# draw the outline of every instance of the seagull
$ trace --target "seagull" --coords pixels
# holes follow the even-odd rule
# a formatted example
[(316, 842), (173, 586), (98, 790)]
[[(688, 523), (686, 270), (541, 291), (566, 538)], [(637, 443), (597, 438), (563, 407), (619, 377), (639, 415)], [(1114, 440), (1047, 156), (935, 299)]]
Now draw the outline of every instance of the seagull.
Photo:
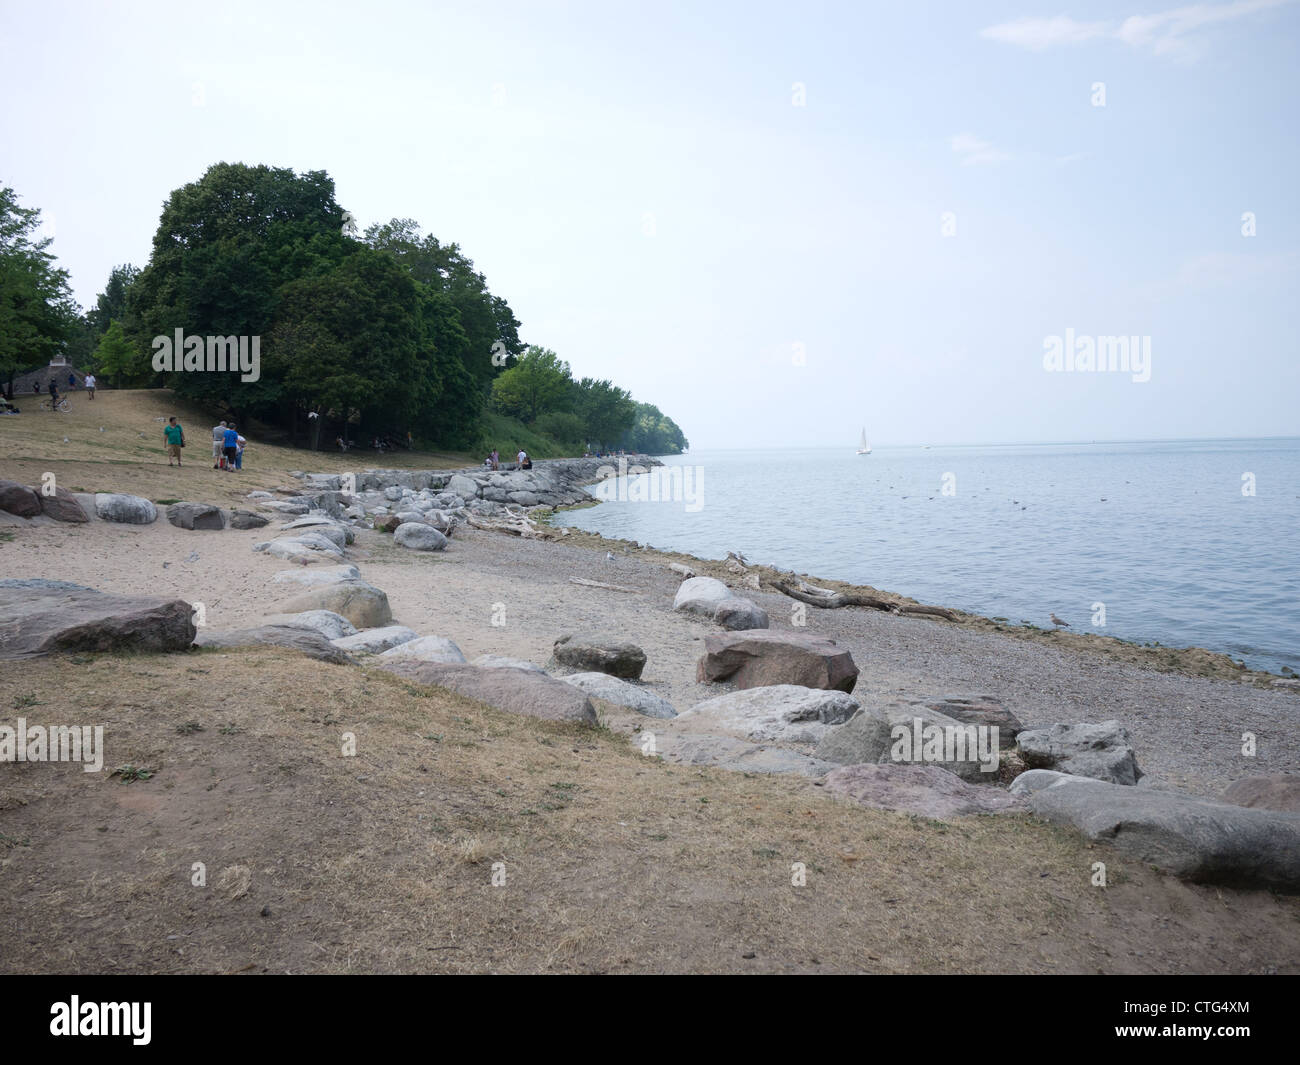
[(1059, 618), (1052, 612), (1050, 615), (1051, 622), (1058, 627), (1070, 627), (1068, 622), (1066, 622)]
[(611, 561), (615, 561), (615, 555), (611, 552), (607, 552), (606, 556), (606, 560)]

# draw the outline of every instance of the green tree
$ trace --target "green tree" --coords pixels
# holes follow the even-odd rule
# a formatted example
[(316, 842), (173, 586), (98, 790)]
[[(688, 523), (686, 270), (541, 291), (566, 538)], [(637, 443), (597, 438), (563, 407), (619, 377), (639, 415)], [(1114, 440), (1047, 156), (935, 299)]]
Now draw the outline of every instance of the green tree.
[(573, 409), (584, 425), (584, 440), (602, 448), (611, 446), (631, 428), (636, 418), (637, 406), (627, 391), (617, 387), (611, 381), (582, 378), (574, 387)]
[(501, 412), (515, 416), (526, 422), (531, 422), (543, 413), (568, 409), (572, 402), (572, 379), (569, 366), (551, 350), (536, 346), (530, 346), (519, 361), (500, 375), (493, 384), (492, 394), (494, 406)]
[(468, 344), (461, 361), (466, 369), (485, 391), (503, 367), (510, 365), (523, 350), (518, 334), (519, 324), (505, 300), (489, 293), (485, 278), (455, 243), (443, 245), (431, 235), (422, 235), (420, 225), (412, 219), (394, 219), (387, 223), (373, 225), (366, 230), (365, 239), (370, 246), (392, 255), (408, 269), (416, 280), (446, 297), (457, 313)]
[(18, 373), (48, 362), (73, 335), (78, 313), (70, 292), (67, 271), (55, 266), (55, 257), (49, 250), (51, 238), (32, 239), (40, 224), (40, 210), (20, 206), (16, 192), (11, 188), (0, 185), (0, 380), (6, 381), (6, 393), (11, 392), (13, 377)]
[(646, 403), (638, 403), (635, 421), (623, 438), (622, 446), (628, 450), (652, 455), (669, 454), (679, 454), (688, 448), (688, 442), (680, 428), (654, 405)]
[[(297, 174), (288, 169), (220, 163), (209, 168), (200, 180), (172, 192), (163, 209), (149, 262), (128, 289), (127, 334), (146, 347), (156, 335), (170, 335), (178, 328), (190, 335), (264, 336), (276, 319), (282, 289), (287, 283), (330, 273), (357, 245), (343, 237), (344, 213), (335, 200), (333, 180), (321, 170)], [(242, 382), (235, 373), (174, 373), (168, 383), (183, 395), (203, 403), (257, 413), (270, 412), (281, 399), (282, 380), (275, 373), (263, 372), (258, 382)]]
[(120, 322), (114, 318), (101, 338), (93, 354), (94, 366), (98, 372), (112, 375), (115, 389), (122, 387), (123, 379), (131, 380), (147, 377), (151, 369), (149, 357), (127, 338)]
[(554, 411), (540, 415), (531, 427), (536, 432), (551, 439), (564, 450), (575, 451), (584, 443), (585, 425), (582, 419), (576, 414), (562, 411)]
[(125, 321), (128, 309), (128, 299), (131, 288), (140, 274), (139, 268), (129, 263), (113, 267), (104, 291), (97, 296), (95, 307), (90, 309), (84, 316), (85, 320), (94, 331), (97, 339), (105, 333), (114, 320)]

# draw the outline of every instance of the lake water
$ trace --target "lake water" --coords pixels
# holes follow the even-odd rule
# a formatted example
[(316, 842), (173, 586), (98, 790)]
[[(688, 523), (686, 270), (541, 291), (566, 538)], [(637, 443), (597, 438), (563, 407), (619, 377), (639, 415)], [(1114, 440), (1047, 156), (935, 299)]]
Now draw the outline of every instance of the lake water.
[(664, 460), (680, 470), (615, 479), (593, 489), (610, 501), (558, 515), (555, 522), (711, 559), (742, 551), (750, 561), (876, 587), (927, 602), (1049, 627), (1052, 611), (1075, 629), (1170, 646), (1202, 646), (1272, 671), (1300, 666), (1300, 439), (908, 448), (880, 447), (866, 457), (847, 449), (700, 451)]

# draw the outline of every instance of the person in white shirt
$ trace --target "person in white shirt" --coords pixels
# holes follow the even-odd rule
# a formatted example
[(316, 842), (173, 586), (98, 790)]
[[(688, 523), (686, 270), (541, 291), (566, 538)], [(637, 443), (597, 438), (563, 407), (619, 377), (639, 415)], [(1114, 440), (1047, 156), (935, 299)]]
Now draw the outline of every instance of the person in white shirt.
[(84, 379), (84, 385), (89, 395), (89, 400), (95, 399), (96, 379), (92, 373), (87, 373)]

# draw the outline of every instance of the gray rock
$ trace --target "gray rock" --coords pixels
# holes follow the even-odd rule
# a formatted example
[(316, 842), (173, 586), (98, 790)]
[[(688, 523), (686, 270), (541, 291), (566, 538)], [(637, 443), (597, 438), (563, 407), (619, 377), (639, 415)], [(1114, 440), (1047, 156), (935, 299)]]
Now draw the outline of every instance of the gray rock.
[(269, 519), (263, 515), (242, 509), (236, 509), (230, 513), (229, 522), (229, 528), (234, 529), (244, 530), (263, 527), (269, 524)]
[(537, 494), (533, 492), (522, 490), (508, 493), (508, 497), (509, 501), (527, 507), (535, 506), (539, 504), (540, 500)]
[(681, 714), (678, 721), (691, 724), (698, 730), (733, 735), (753, 742), (818, 743), (832, 727), (848, 721), (859, 709), (858, 701), (842, 692), (791, 685), (779, 685), (737, 691), (703, 701)]
[(310, 512), (305, 515), (283, 525), (282, 528), (287, 531), (298, 530), (310, 530), (324, 535), (341, 548), (354, 542), (355, 534), (352, 528), (326, 514), (318, 512)]
[(426, 636), (400, 643), (380, 653), (382, 658), (410, 658), (425, 662), (452, 664), (466, 664), (466, 659), (460, 649), (452, 640), (438, 636)]
[(386, 594), (381, 590), (361, 580), (357, 579), (308, 588), (301, 593), (277, 605), (276, 613), (295, 613), (314, 610), (328, 610), (340, 614), (360, 630), (391, 624), (392, 614)]
[(966, 697), (962, 696), (945, 696), (927, 703), (930, 709), (964, 723), (998, 727), (1001, 746), (1009, 750), (1015, 746), (1017, 735), (1024, 730), (1024, 725), (1017, 717), (1003, 706), (998, 698), (991, 696)]
[(723, 601), (733, 597), (733, 593), (722, 581), (709, 577), (691, 577), (681, 583), (674, 598), (673, 609), (698, 614), (712, 619), (717, 608)]
[(639, 647), (629, 642), (614, 641), (588, 634), (568, 634), (555, 641), (553, 654), (556, 662), (563, 666), (582, 672), (596, 671), (626, 679), (639, 679), (646, 663), (646, 653)]
[(826, 775), (824, 786), (828, 792), (844, 796), (868, 807), (902, 812), (935, 819), (946, 819), (962, 815), (1016, 812), (1025, 809), (1025, 801), (1000, 789), (976, 786), (965, 782), (948, 770), (937, 765), (883, 763), (840, 766)]
[(320, 632), (312, 628), (294, 625), (266, 624), (258, 627), (220, 632), (201, 629), (194, 640), (194, 645), (205, 648), (235, 648), (273, 645), (293, 649), (320, 661), (336, 664), (351, 664), (352, 660), (347, 654), (337, 648)]
[(1129, 733), (1115, 720), (1096, 724), (1082, 723), (1073, 725), (1055, 724), (1049, 728), (1021, 731), (1016, 738), (1024, 764), (1032, 768), (1056, 769), (1072, 775), (1088, 777), (1121, 785), (1134, 785), (1142, 775), (1137, 765)]
[(166, 510), (166, 518), (171, 525), (188, 530), (220, 530), (225, 528), (225, 518), (222, 510), (217, 506), (210, 504), (190, 502), (177, 502), (168, 506)]
[(1232, 783), (1224, 793), (1224, 801), (1245, 807), (1300, 813), (1300, 774), (1274, 773), (1246, 777)]
[(95, 508), (99, 519), (112, 522), (136, 524), (150, 524), (157, 519), (157, 509), (150, 500), (128, 494), (110, 493), (96, 493), (95, 498)]
[(689, 732), (678, 734), (669, 731), (655, 734), (657, 753), (666, 761), (677, 764), (711, 766), (737, 772), (777, 775), (798, 775), (813, 778), (821, 777), (835, 768), (834, 764), (823, 761), (789, 748), (752, 743), (735, 737)]
[(732, 680), (741, 689), (788, 684), (853, 692), (859, 672), (849, 652), (830, 639), (807, 634), (752, 630), (738, 633), (711, 634), (705, 638), (705, 653), (697, 665), (697, 681), (716, 683)]
[(1180, 793), (1113, 784), (1087, 778), (1067, 776), (1029, 795), (1032, 812), (1052, 822), (1075, 826), (1091, 840), (1104, 840), (1142, 862), (1162, 868), (1185, 880), (1300, 892), (1300, 814), (1244, 807), (1191, 797)]
[(0, 510), (20, 517), (29, 518), (39, 515), (42, 509), (39, 494), (31, 488), (13, 481), (0, 480)]
[(74, 494), (64, 489), (58, 488), (51, 496), (37, 490), (42, 514), (58, 521), (73, 523), (87, 523), (90, 519), (85, 509)]
[(440, 664), (400, 658), (383, 661), (383, 668), (415, 681), (447, 689), (507, 712), (556, 721), (576, 721), (594, 725), (598, 721), (594, 706), (583, 691), (543, 674), (521, 669), (499, 668), (483, 669), (469, 665)]
[(316, 610), (289, 614), (276, 614), (265, 618), (265, 624), (272, 625), (303, 627), (317, 631), (327, 639), (332, 640), (354, 635), (358, 631), (346, 618), (334, 612), (325, 610)]
[(559, 679), (584, 691), (594, 698), (627, 708), (650, 717), (668, 719), (676, 717), (676, 711), (670, 703), (656, 694), (642, 687), (601, 672), (587, 672), (564, 676)]
[(394, 541), (407, 549), (421, 551), (440, 551), (445, 549), (448, 543), (447, 538), (435, 528), (421, 521), (401, 523), (394, 533)]
[(359, 631), (355, 635), (336, 639), (332, 641), (335, 647), (346, 652), (370, 654), (379, 654), (393, 647), (417, 638), (418, 634), (408, 627), (399, 625), (389, 625)]
[(347, 564), (331, 567), (324, 567), (316, 569), (300, 568), (277, 571), (271, 578), (272, 584), (289, 584), (307, 587), (336, 583), (349, 580), (359, 579), (360, 573), (356, 565)]
[(718, 603), (713, 615), (713, 621), (726, 629), (736, 631), (759, 629), (766, 629), (770, 626), (767, 613), (750, 600), (739, 596), (732, 596)]
[[(1000, 732), (986, 732), (982, 759), (977, 726), (964, 723), (932, 710), (921, 700), (901, 699), (867, 706), (842, 726), (829, 732), (820, 742), (815, 753), (820, 758), (844, 765), (874, 763), (925, 764), (936, 765), (971, 783), (996, 783), (1000, 754)], [(942, 742), (927, 751), (925, 730), (937, 727)], [(954, 738), (950, 748), (946, 742), (949, 734)]]
[(529, 670), (540, 673), (546, 673), (541, 666), (526, 660), (488, 653), (481, 655), (474, 659), (472, 664), (484, 668), (513, 668)]
[(63, 582), (37, 582), (29, 581), (0, 581), (0, 659), (36, 656), (58, 651), (172, 651), (188, 649), (194, 638), (193, 608), (186, 600), (112, 595)]
[(254, 544), (252, 550), (268, 554), (273, 557), (289, 561), (303, 562), (307, 564), (338, 562), (343, 556), (341, 551), (333, 542), (315, 532), (306, 535), (292, 538), (285, 538)]
[(456, 474), (451, 477), (446, 491), (462, 500), (467, 501), (476, 498), (479, 493), (479, 486), (477, 482), (462, 474)]
[(1071, 775), (1052, 770), (1038, 769), (1033, 769), (1020, 773), (1010, 784), (1009, 790), (1013, 795), (1022, 796), (1027, 796), (1052, 785), (1064, 779), (1089, 779), (1087, 778), (1072, 778)]
[(281, 534), (280, 538), (306, 544), (311, 544), (318, 540), (325, 540), (341, 553), (347, 544), (347, 533), (342, 526), (331, 523), (321, 524), (317, 523), (305, 528), (295, 529)]

